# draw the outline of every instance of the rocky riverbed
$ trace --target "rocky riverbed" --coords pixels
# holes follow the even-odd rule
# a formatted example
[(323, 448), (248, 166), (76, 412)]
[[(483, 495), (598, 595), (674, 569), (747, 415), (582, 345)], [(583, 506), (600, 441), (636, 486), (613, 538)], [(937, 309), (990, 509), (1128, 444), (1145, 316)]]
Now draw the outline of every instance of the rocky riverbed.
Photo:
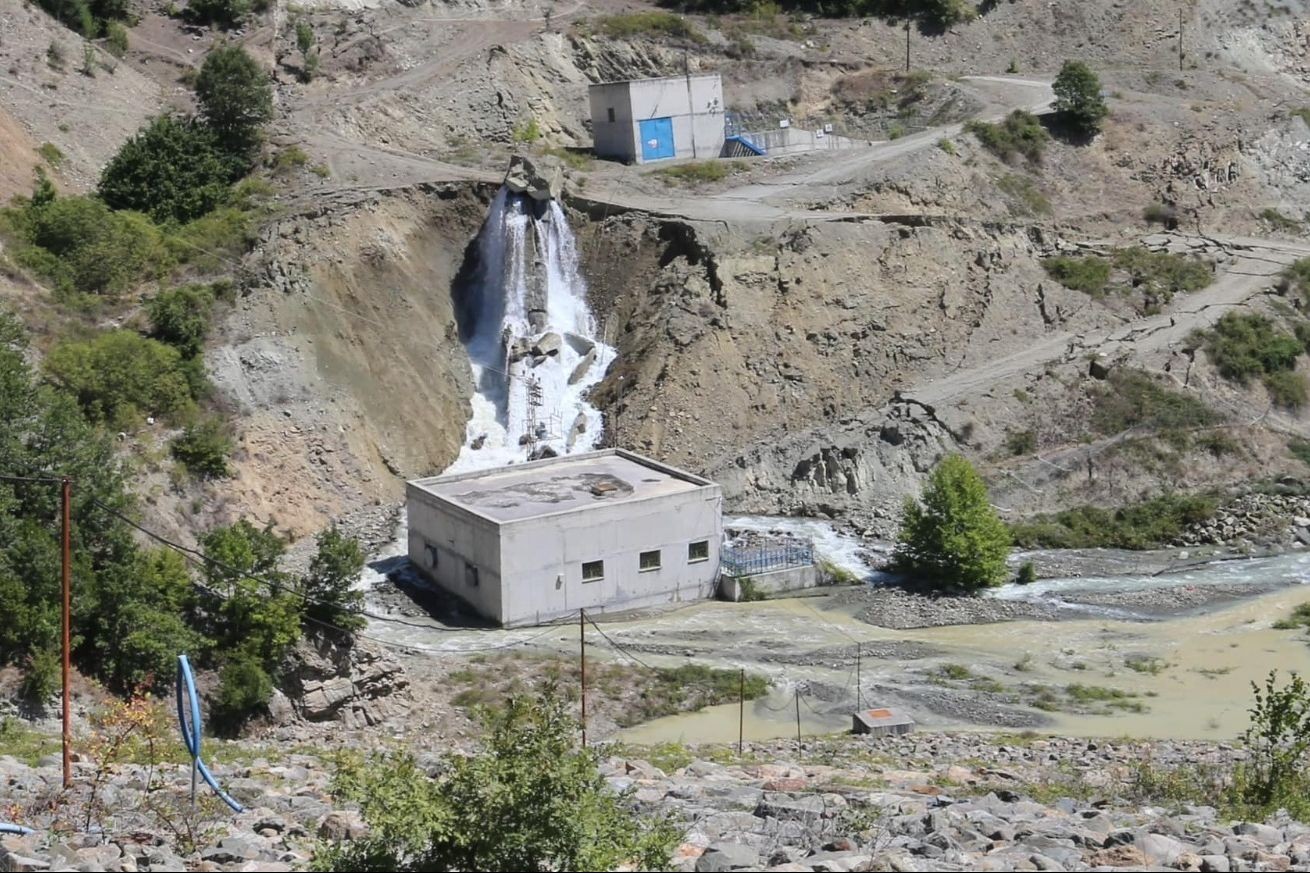
[[(1240, 746), (1219, 743), (1099, 740), (933, 733), (886, 738), (832, 737), (803, 741), (747, 744), (741, 756), (728, 746), (603, 749), (601, 767), (608, 783), (642, 813), (670, 816), (683, 830), (672, 864), (680, 871), (1029, 870), (1310, 870), (1310, 826), (1279, 813), (1263, 821), (1232, 821), (1213, 807), (1162, 801), (1139, 774), (1199, 765), (1223, 772), (1246, 757)], [(306, 868), (320, 839), (355, 839), (368, 831), (356, 812), (335, 802), (328, 791), (332, 768), (319, 753), (255, 744), (225, 749), (215, 773), (247, 809), (234, 814), (205, 796), (198, 813), (187, 813), (188, 767), (123, 765), (101, 774), (90, 761), (75, 764), (76, 788), (60, 793), (58, 761), (49, 757), (35, 766), (0, 755), (0, 798), (8, 815), (37, 829), (32, 835), (0, 837), (0, 869), (107, 871), (166, 870), (290, 870)], [(421, 766), (432, 768), (436, 753), (419, 751)]]

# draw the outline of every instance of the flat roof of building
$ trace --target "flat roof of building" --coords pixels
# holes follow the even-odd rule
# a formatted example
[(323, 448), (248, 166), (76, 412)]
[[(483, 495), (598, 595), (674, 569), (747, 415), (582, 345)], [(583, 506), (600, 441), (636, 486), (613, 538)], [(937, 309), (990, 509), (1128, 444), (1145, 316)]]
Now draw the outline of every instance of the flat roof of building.
[(410, 486), (499, 523), (616, 504), (633, 502), (711, 487), (713, 482), (630, 452), (610, 448), (604, 451), (565, 456), (489, 470), (412, 480)]
[(652, 77), (624, 80), (616, 80), (589, 84), (589, 89), (617, 85), (636, 84), (649, 82), (675, 80), (680, 81), (685, 81), (689, 78), (693, 80), (704, 79), (712, 79), (721, 80), (721, 73), (699, 73), (689, 76), (681, 75)]

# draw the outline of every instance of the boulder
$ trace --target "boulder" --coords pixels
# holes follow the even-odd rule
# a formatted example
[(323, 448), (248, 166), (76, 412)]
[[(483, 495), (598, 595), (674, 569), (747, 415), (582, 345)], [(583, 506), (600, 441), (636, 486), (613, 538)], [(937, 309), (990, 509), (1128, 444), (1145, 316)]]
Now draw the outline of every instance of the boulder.
[(562, 187), (563, 178), (560, 166), (539, 165), (533, 159), (517, 154), (511, 160), (504, 179), (504, 186), (513, 193), (526, 195), (537, 201), (544, 202), (558, 198)]
[(548, 332), (537, 338), (533, 343), (531, 349), (531, 353), (535, 356), (545, 357), (558, 355), (562, 346), (562, 339), (559, 333), (552, 332)]
[(317, 830), (318, 837), (326, 840), (341, 841), (358, 840), (367, 835), (368, 827), (363, 821), (358, 812), (337, 810), (329, 813), (320, 821)]
[(756, 848), (738, 843), (724, 842), (717, 842), (710, 845), (697, 860), (695, 870), (699, 873), (718, 873), (722, 871), (756, 868), (760, 866), (760, 857)]
[(574, 385), (581, 381), (586, 375), (594, 363), (596, 356), (595, 347), (586, 352), (570, 374), (568, 378), (568, 385)]

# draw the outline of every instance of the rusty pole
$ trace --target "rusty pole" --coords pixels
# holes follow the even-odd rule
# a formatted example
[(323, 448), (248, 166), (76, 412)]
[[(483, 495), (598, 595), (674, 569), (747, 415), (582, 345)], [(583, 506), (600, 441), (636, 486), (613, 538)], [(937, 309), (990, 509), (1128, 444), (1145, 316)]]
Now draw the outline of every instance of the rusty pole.
[(587, 747), (586, 724), (586, 683), (585, 660), (585, 610), (580, 608), (579, 615), (580, 661), (580, 678), (581, 718), (581, 740), (583, 748)]
[(71, 480), (65, 476), (62, 480), (61, 514), (62, 518), (62, 559), (61, 564), (62, 586), (62, 766), (63, 786), (66, 790), (72, 785), (71, 764), (71, 691), (70, 687), (71, 609)]

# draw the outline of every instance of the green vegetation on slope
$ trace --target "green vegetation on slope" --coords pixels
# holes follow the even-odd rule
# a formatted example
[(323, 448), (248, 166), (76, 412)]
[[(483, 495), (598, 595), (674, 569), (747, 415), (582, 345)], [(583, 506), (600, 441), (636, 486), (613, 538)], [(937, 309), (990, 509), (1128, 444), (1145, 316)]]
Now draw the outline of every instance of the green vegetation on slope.
[(1010, 526), (1015, 544), (1022, 548), (1106, 548), (1147, 549), (1168, 545), (1192, 525), (1213, 517), (1216, 507), (1215, 501), (1209, 497), (1193, 495), (1168, 495), (1114, 510), (1091, 506), (1076, 507), (1056, 513), (1037, 516)]
[(1193, 292), (1206, 287), (1213, 282), (1213, 272), (1209, 263), (1197, 258), (1180, 254), (1153, 252), (1140, 245), (1116, 250), (1108, 259), (1097, 255), (1077, 256), (1055, 256), (1044, 259), (1043, 266), (1051, 277), (1066, 287), (1098, 298), (1111, 294), (1140, 296), (1142, 311), (1153, 312), (1169, 302), (1176, 294)]
[(1009, 162), (1020, 156), (1035, 164), (1041, 162), (1044, 149), (1049, 140), (1049, 136), (1035, 115), (1021, 110), (1014, 110), (1000, 125), (981, 121), (970, 121), (964, 129), (976, 137), (982, 145), (1002, 160)]
[(1307, 386), (1305, 377), (1294, 371), (1298, 359), (1310, 344), (1310, 324), (1297, 324), (1296, 336), (1282, 331), (1267, 317), (1255, 314), (1239, 314), (1230, 312), (1224, 315), (1212, 329), (1195, 333), (1192, 341), (1204, 350), (1223, 377), (1240, 385), (1246, 385), (1257, 378), (1263, 382), (1275, 405), (1298, 410), (1307, 401)]

